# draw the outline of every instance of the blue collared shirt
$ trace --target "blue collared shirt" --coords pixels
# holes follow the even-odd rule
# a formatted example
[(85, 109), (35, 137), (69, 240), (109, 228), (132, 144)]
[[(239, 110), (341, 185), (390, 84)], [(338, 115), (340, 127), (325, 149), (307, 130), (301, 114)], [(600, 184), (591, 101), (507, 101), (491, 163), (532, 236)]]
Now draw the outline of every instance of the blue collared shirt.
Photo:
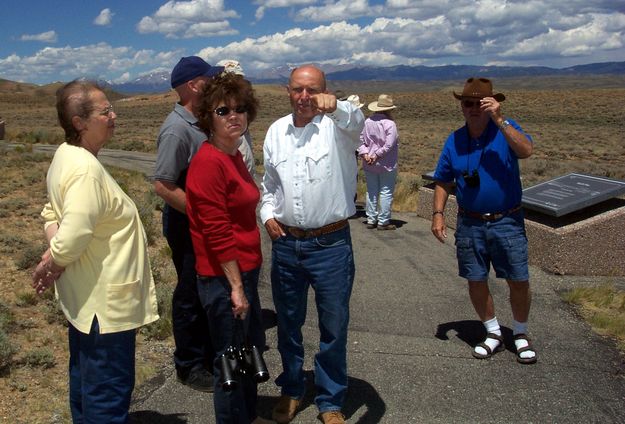
[[(520, 204), (522, 197), (522, 189), (517, 155), (509, 146), (503, 134), (493, 122), (489, 121), (488, 126), (480, 137), (476, 139), (471, 139), (466, 125), (450, 134), (441, 153), (434, 176), (434, 180), (447, 183), (455, 181), (457, 202), (460, 207), (466, 210), (481, 213), (494, 213), (508, 210)], [(470, 187), (466, 183), (462, 173), (467, 172), (470, 176), (473, 170), (477, 170), (480, 180), (479, 187)], [(516, 122), (509, 120), (510, 124), (518, 131), (523, 132)], [(531, 142), (531, 137), (524, 133)]]

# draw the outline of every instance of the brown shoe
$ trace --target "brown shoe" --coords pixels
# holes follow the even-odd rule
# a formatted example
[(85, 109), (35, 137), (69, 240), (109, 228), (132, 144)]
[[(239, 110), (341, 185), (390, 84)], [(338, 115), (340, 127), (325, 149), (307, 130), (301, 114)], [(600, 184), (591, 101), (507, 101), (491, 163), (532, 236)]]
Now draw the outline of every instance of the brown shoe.
[(366, 223), (366, 228), (369, 229), (375, 229), (377, 226), (377, 224), (375, 223)]
[(320, 417), (324, 424), (344, 424), (345, 422), (345, 418), (343, 414), (338, 410), (333, 410), (335, 411), (327, 411), (320, 414)]
[(387, 224), (383, 225), (378, 225), (377, 229), (382, 231), (385, 230), (396, 230), (396, 226), (393, 224)]
[(277, 403), (274, 407), (272, 413), (272, 419), (279, 424), (284, 424), (288, 423), (294, 419), (296, 413), (301, 401), (297, 399), (294, 399), (287, 395), (282, 395), (279, 399)]

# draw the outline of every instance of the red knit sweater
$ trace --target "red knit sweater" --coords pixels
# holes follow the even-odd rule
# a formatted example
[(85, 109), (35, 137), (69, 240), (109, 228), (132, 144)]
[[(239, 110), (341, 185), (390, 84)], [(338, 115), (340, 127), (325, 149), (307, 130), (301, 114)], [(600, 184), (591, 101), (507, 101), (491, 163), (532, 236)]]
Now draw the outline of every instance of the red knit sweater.
[(235, 259), (242, 273), (259, 267), (262, 262), (260, 235), (256, 219), (256, 207), (260, 197), (259, 190), (244, 164), (241, 153), (237, 151), (236, 155), (232, 156), (222, 152), (209, 143), (205, 142), (191, 161), (188, 171), (185, 190), (187, 200), (186, 209), (189, 220), (190, 231), (196, 258), (196, 270), (199, 275), (208, 276), (223, 276), (224, 274), (220, 264)]

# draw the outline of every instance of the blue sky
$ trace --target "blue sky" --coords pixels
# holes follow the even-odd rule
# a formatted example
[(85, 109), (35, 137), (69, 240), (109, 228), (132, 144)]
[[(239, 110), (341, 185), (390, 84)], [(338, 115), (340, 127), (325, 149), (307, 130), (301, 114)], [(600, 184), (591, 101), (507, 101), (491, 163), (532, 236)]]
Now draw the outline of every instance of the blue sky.
[(273, 67), (313, 62), (329, 65), (354, 64), (367, 66), (468, 64), (501, 65), (541, 65), (559, 68), (586, 63), (625, 60), (625, 0), (249, 0), (193, 0), (189, 1), (135, 0), (12, 0), (3, 2), (0, 17), (0, 78), (43, 84), (55, 81), (67, 81), (79, 77), (100, 78), (124, 83), (152, 71), (170, 70), (181, 56), (200, 55), (212, 64), (222, 59), (238, 59), (250, 77)]

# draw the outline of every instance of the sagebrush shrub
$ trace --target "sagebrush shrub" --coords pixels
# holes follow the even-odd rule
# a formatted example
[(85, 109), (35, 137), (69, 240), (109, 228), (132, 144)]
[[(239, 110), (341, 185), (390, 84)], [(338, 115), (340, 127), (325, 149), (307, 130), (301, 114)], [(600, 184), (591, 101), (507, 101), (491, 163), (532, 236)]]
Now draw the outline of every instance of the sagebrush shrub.
[(6, 332), (2, 329), (0, 329), (0, 370), (4, 370), (12, 365), (12, 359), (17, 350), (15, 346), (11, 343), (9, 338)]

